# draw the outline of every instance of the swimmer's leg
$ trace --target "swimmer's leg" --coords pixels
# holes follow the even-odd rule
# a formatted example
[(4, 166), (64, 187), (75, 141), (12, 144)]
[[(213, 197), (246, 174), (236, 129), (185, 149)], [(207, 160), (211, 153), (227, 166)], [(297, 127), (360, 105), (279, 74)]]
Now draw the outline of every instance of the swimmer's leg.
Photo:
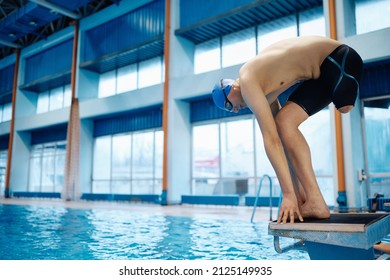
[[(303, 188), (298, 178), (288, 157), (288, 155), (286, 149), (284, 148), (286, 156), (287, 156), (287, 160), (294, 189), (298, 202), (299, 208), (306, 200), (306, 196)], [(275, 119), (281, 108), (282, 108), (279, 103), (277, 99), (275, 102), (270, 105), (273, 116)]]
[(303, 188), (306, 199), (300, 210), (303, 217), (326, 218), (330, 217), (330, 212), (321, 193), (316, 179), (312, 165), (310, 149), (304, 137), (298, 128), (300, 124), (308, 118), (308, 115), (300, 106), (293, 102), (287, 102), (285, 106), (279, 112), (275, 119), (280, 137), (294, 172)]
[(286, 154), (290, 170), (290, 172), (293, 184), (294, 190), (295, 193), (298, 201), (299, 208), (301, 209), (302, 205), (306, 202), (306, 194), (304, 189), (300, 181), (299, 180), (297, 175), (293, 167), (289, 158), (288, 152), (286, 150)]

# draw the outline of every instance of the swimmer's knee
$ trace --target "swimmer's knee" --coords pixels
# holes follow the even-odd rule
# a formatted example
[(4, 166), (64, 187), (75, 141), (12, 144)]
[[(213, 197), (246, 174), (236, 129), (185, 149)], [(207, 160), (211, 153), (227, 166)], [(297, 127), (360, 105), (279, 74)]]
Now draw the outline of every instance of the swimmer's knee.
[(338, 111), (341, 113), (346, 113), (350, 112), (353, 108), (355, 106), (351, 105), (346, 105), (348, 106), (345, 106), (338, 108)]
[(283, 132), (288, 125), (288, 119), (286, 118), (284, 113), (280, 112), (274, 118), (277, 129), (279, 132)]
[(292, 132), (297, 129), (297, 127), (294, 123), (293, 121), (293, 117), (288, 114), (286, 114), (283, 112), (281, 113), (279, 113), (275, 118), (275, 122), (278, 133), (282, 140), (284, 139), (288, 139)]

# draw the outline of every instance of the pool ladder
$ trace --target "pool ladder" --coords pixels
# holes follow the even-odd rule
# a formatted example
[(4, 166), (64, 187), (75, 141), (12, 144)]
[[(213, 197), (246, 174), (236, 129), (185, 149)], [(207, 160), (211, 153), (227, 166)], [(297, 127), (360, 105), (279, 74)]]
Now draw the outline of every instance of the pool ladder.
[[(260, 181), (258, 186), (257, 193), (254, 204), (253, 211), (252, 209), (251, 221), (253, 224), (253, 220), (258, 201), (260, 194), (261, 189), (264, 179), (266, 179), (266, 177), (269, 181), (270, 191), (269, 199), (270, 213), (270, 219), (268, 220), (272, 221), (272, 206), (273, 208), (272, 202), (273, 198), (272, 193), (272, 180), (270, 176), (268, 175), (263, 175)], [(280, 204), (282, 196), (280, 195), (279, 203), (278, 208), (280, 207)]]
[[(283, 248), (280, 245), (280, 240), (279, 236), (274, 236), (274, 247), (275, 251), (279, 253), (279, 254), (287, 252), (291, 250), (300, 250), (307, 251), (306, 247), (305, 246), (304, 241), (300, 240)], [(260, 194), (261, 186), (262, 188), (263, 180), (268, 177), (270, 188), (269, 202), (270, 206), (270, 219), (268, 220), (272, 221), (272, 180), (270, 176), (268, 175), (264, 175), (261, 179), (258, 188), (256, 198), (255, 200), (251, 218), (251, 222), (253, 223), (253, 220), (256, 208)], [(278, 206), (278, 211), (279, 213), (282, 197), (282, 192), (280, 195)]]

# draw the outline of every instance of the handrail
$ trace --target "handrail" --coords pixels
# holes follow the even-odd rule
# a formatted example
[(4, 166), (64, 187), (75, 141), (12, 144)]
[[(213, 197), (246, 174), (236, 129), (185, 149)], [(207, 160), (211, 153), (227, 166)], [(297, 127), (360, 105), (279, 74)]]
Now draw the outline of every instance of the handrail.
[[(265, 176), (264, 174), (260, 181), (258, 188), (257, 193), (255, 200), (254, 205), (252, 212), (251, 218), (251, 222), (253, 222), (253, 220), (256, 208), (260, 194), (261, 186), (262, 188), (263, 180), (266, 178), (268, 178), (270, 187), (269, 203), (270, 207), (270, 221), (272, 221), (272, 184), (272, 180), (270, 176), (266, 174)], [(280, 205), (280, 200), (279, 203)]]
[(284, 248), (281, 248), (280, 244), (280, 240), (279, 236), (274, 236), (274, 248), (277, 253), (281, 254), (287, 252), (291, 250), (302, 250), (307, 251), (307, 249), (303, 240), (300, 240), (294, 243), (289, 245)]

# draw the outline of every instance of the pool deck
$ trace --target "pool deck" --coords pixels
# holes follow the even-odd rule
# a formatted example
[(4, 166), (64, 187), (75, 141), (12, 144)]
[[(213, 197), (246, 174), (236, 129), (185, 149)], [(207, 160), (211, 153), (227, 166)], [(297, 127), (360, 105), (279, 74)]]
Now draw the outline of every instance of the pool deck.
[[(59, 199), (45, 199), (33, 198), (29, 199), (17, 198), (8, 199), (0, 197), (0, 205), (20, 205), (41, 206), (58, 207), (78, 209), (96, 209), (115, 210), (128, 211), (146, 214), (155, 214), (175, 216), (212, 218), (217, 219), (242, 220), (250, 221), (253, 209), (253, 207), (245, 206), (231, 206), (209, 205), (194, 205), (188, 204), (163, 206), (158, 204), (148, 203), (122, 202), (100, 201), (66, 201)], [(270, 207), (257, 207), (256, 210), (253, 221), (256, 222), (269, 222), (270, 214)], [(276, 219), (277, 212), (277, 208), (273, 208), (272, 211), (273, 215), (273, 219)]]

